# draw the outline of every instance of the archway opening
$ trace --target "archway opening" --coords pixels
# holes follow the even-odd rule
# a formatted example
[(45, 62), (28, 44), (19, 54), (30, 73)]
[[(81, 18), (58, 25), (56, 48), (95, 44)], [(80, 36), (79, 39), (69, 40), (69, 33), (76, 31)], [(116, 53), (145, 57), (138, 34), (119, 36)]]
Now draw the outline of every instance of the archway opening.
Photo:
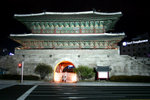
[(59, 62), (55, 67), (54, 72), (54, 82), (60, 83), (61, 82), (65, 82), (72, 83), (77, 82), (77, 75), (74, 71), (73, 69), (75, 68), (74, 64), (72, 62), (66, 61), (61, 61), (63, 62)]

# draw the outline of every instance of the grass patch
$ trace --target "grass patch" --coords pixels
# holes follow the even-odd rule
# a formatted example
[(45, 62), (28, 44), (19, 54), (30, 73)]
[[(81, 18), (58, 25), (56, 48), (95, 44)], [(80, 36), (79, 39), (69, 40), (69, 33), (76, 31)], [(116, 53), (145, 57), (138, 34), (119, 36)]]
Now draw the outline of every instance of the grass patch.
[(110, 77), (110, 81), (117, 82), (139, 82), (150, 83), (150, 76), (140, 76), (136, 75), (132, 76), (127, 76), (122, 75), (118, 76), (114, 76)]

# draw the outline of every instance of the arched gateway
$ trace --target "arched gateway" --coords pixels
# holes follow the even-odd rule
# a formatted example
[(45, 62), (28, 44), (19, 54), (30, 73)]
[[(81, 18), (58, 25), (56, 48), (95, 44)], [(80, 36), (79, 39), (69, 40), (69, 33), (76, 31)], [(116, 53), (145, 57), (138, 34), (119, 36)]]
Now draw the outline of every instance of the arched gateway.
[(77, 75), (73, 70), (75, 67), (73, 63), (69, 61), (62, 61), (60, 62), (55, 66), (54, 71), (54, 82), (72, 82), (70, 83), (74, 82), (77, 82)]

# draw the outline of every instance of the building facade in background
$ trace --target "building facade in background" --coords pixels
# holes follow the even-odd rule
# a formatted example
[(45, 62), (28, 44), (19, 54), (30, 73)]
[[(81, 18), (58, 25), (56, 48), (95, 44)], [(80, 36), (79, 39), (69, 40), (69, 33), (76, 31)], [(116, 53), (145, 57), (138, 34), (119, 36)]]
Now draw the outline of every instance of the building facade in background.
[(120, 47), (121, 55), (129, 55), (133, 57), (150, 57), (150, 38), (148, 34), (143, 34), (145, 35), (141, 35), (131, 39), (131, 40), (126, 41), (126, 40), (123, 41)]

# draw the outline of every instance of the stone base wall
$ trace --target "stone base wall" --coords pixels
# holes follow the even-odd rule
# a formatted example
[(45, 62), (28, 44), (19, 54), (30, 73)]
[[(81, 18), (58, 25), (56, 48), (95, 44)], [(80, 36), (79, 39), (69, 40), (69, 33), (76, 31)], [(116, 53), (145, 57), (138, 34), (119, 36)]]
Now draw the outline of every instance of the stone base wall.
[[(118, 50), (103, 50), (105, 49), (99, 50), (81, 50), (83, 49), (77, 50), (57, 50), (51, 49), (53, 50), (16, 50), (14, 56), (1, 57), (0, 62), (0, 66), (2, 66), (11, 69), (9, 72), (10, 73), (15, 73), (19, 74), (21, 73), (21, 69), (17, 67), (17, 64), (23, 60), (24, 60), (24, 74), (29, 75), (35, 75), (34, 70), (36, 67), (38, 63), (44, 63), (52, 66), (53, 68), (54, 69), (57, 64), (63, 61), (68, 61), (72, 62), (75, 66), (76, 67), (78, 67), (78, 65), (86, 65), (90, 67), (103, 66), (110, 66), (111, 70), (110, 72), (110, 76), (117, 75), (143, 75), (150, 76), (150, 66), (141, 62), (134, 58), (129, 56), (121, 55), (118, 54)], [(51, 74), (51, 78), (53, 77)]]

